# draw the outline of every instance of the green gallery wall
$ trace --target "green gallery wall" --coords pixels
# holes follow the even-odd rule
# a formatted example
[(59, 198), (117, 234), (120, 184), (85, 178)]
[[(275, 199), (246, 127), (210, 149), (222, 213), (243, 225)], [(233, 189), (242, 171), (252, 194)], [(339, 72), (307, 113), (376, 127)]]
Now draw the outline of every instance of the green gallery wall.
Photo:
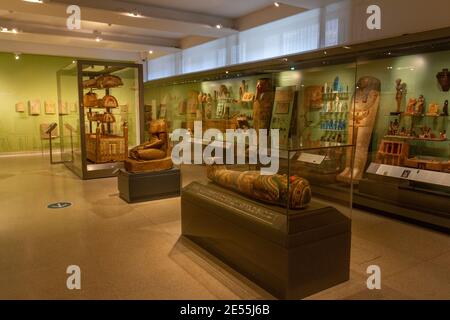
[[(58, 115), (45, 115), (44, 101), (50, 101), (56, 104), (58, 99), (57, 94), (57, 79), (56, 75), (57, 71), (72, 62), (72, 58), (22, 54), (17, 61), (13, 53), (0, 53), (0, 108), (1, 112), (0, 123), (0, 153), (11, 153), (41, 151), (40, 128), (40, 124), (48, 124), (54, 122), (58, 122)], [(41, 100), (41, 113), (37, 116), (33, 116), (29, 114), (28, 104), (30, 100)], [(23, 101), (26, 105), (25, 112), (21, 113), (15, 111), (15, 104)], [(44, 144), (48, 147), (48, 141)]]
[[(68, 123), (79, 133), (79, 122), (77, 80), (75, 71), (70, 75), (61, 77), (61, 95), (62, 102), (67, 102), (69, 113), (60, 120), (58, 114), (58, 104), (57, 71), (67, 67), (74, 71), (73, 58), (50, 56), (22, 54), (18, 61), (12, 53), (0, 53), (0, 108), (2, 115), (0, 119), (0, 154), (8, 154), (38, 152), (48, 149), (49, 141), (41, 140), (40, 129), (41, 124), (49, 124), (55, 122), (61, 126)], [(124, 88), (112, 89), (112, 93), (118, 100), (121, 107), (114, 111), (117, 121), (113, 128), (115, 134), (121, 134), (123, 121), (127, 121), (129, 129), (129, 145), (134, 146), (137, 141), (137, 130), (136, 123), (138, 100), (138, 92), (137, 73), (127, 69), (116, 74), (123, 79)], [(41, 104), (40, 115), (31, 115), (29, 109), (29, 102), (39, 100)], [(55, 104), (56, 114), (46, 114), (45, 102), (51, 102)], [(16, 112), (16, 105), (19, 101), (25, 104), (25, 112)], [(54, 146), (59, 150), (60, 138), (54, 140)], [(75, 147), (79, 146), (79, 136), (74, 136)], [(127, 111), (123, 112), (123, 105), (127, 105)], [(62, 135), (67, 135), (67, 132), (58, 130)], [(64, 144), (66, 148), (69, 140), (65, 139)]]

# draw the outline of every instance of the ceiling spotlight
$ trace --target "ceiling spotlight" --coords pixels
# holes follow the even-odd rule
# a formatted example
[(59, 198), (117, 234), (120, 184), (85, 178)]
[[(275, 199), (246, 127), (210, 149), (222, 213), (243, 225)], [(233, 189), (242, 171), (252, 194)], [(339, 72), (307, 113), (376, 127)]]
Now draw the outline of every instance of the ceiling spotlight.
[(124, 14), (130, 17), (139, 18), (143, 17), (142, 16), (137, 10), (134, 10), (134, 11), (126, 13)]
[(274, 6), (276, 7), (280, 7), (280, 3), (278, 2), (274, 2)]
[(326, 55), (329, 53), (326, 51), (324, 51), (323, 54)]
[(95, 41), (98, 42), (102, 41), (103, 39), (101, 37), (101, 32), (100, 32), (96, 30), (94, 30), (93, 33), (95, 37)]
[(153, 50), (149, 50), (148, 54), (149, 53), (151, 55), (154, 53)]
[(19, 60), (20, 59), (20, 55), (22, 54), (19, 53), (15, 53), (15, 60)]
[(221, 24), (217, 24), (216, 27), (218, 29), (222, 29), (223, 26)]
[(293, 71), (295, 70), (295, 67), (291, 67), (290, 70)]
[(224, 72), (227, 74), (229, 74), (229, 71)]
[(15, 28), (11, 29), (9, 29), (6, 27), (0, 27), (0, 32), (3, 33), (10, 33), (17, 34), (18, 32), (19, 31)]

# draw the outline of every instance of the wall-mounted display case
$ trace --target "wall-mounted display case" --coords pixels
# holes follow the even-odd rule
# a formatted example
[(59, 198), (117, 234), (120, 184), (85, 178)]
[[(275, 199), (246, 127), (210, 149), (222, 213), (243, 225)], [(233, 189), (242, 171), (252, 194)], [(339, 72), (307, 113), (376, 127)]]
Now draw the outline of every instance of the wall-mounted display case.
[[(115, 171), (123, 167), (123, 161), (127, 159), (129, 149), (139, 144), (143, 137), (143, 126), (144, 122), (143, 109), (143, 70), (142, 65), (136, 64), (99, 61), (77, 60), (57, 73), (58, 87), (58, 102), (60, 109), (67, 110), (59, 113), (59, 121), (62, 158), (66, 166), (83, 179), (90, 179), (114, 176)], [(66, 101), (78, 101), (74, 104), (70, 104)]]
[[(165, 119), (171, 132), (175, 129), (186, 129), (190, 135), (190, 141), (193, 145), (200, 144), (204, 147), (211, 141), (203, 141), (203, 134), (209, 129), (218, 129), (222, 134), (217, 137), (215, 143), (222, 143), (225, 150), (233, 141), (227, 141), (226, 129), (240, 130), (244, 134), (253, 129), (278, 130), (279, 138), (280, 168), (278, 174), (289, 178), (301, 177), (311, 184), (313, 198), (318, 195), (313, 185), (319, 185), (321, 190), (330, 190), (339, 189), (342, 193), (341, 199), (349, 209), (344, 212), (350, 216), (353, 167), (353, 133), (356, 123), (354, 113), (355, 107), (371, 109), (378, 100), (371, 99), (379, 93), (379, 82), (365, 76), (356, 83), (356, 65), (354, 57), (332, 60), (324, 59), (303, 65), (299, 64), (292, 65), (283, 61), (276, 65), (268, 66), (244, 67), (234, 71), (229, 70), (173, 79), (161, 80), (147, 83), (145, 91), (146, 111), (146, 120)], [(288, 208), (289, 197), (285, 195), (280, 198), (285, 202), (283, 207)], [(201, 123), (200, 133), (195, 131), (194, 122)], [(371, 97), (368, 102), (361, 98), (366, 94)], [(369, 141), (362, 147), (369, 148)], [(288, 178), (286, 190), (290, 189)]]
[[(164, 118), (169, 122), (171, 130), (183, 127), (193, 134), (195, 121), (201, 121), (203, 130), (214, 128), (224, 131), (228, 129), (280, 129), (280, 147), (288, 151), (298, 150), (287, 166), (311, 183), (314, 197), (347, 203), (350, 196), (355, 204), (449, 228), (450, 175), (449, 170), (450, 151), (448, 106), (450, 41), (446, 29), (370, 43), (336, 48), (277, 59), (153, 81), (145, 84), (146, 120)], [(341, 147), (355, 145), (353, 158), (351, 148)]]

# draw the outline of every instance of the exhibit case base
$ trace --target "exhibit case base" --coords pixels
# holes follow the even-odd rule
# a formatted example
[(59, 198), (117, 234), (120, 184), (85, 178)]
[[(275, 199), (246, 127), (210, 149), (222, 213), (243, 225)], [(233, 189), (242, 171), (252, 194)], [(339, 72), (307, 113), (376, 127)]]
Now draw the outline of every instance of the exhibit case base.
[(446, 173), (395, 166), (384, 165), (372, 163), (367, 170), (367, 178), (360, 181), (358, 191), (355, 195), (354, 200), (355, 204), (366, 206), (377, 209), (381, 211), (401, 216), (419, 221), (445, 229), (450, 231), (450, 208), (448, 204), (450, 203), (450, 174)]
[(133, 203), (149, 201), (175, 197), (179, 197), (181, 193), (181, 176), (179, 168), (174, 168), (170, 170), (156, 172), (138, 173), (130, 173), (124, 170), (120, 170), (118, 177), (118, 188), (122, 199), (129, 203)]
[(312, 201), (308, 207), (302, 210), (290, 210), (288, 216), (283, 208), (256, 202), (211, 183), (202, 183), (194, 182), (182, 190), (182, 235), (206, 250), (248, 278), (279, 299), (301, 299), (349, 280), (350, 266), (351, 231), (351, 220), (334, 208)]

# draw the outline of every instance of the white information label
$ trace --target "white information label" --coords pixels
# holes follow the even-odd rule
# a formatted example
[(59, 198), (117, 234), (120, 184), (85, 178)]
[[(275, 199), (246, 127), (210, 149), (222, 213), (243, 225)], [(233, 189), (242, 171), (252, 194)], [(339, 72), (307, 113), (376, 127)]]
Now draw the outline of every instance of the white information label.
[(301, 153), (301, 154), (298, 159), (298, 161), (314, 164), (318, 165), (322, 164), (325, 159), (326, 156), (307, 153)]
[(403, 179), (413, 181), (426, 183), (450, 187), (450, 174), (441, 172), (425, 170), (387, 165), (380, 165), (376, 173), (378, 175), (391, 177)]

